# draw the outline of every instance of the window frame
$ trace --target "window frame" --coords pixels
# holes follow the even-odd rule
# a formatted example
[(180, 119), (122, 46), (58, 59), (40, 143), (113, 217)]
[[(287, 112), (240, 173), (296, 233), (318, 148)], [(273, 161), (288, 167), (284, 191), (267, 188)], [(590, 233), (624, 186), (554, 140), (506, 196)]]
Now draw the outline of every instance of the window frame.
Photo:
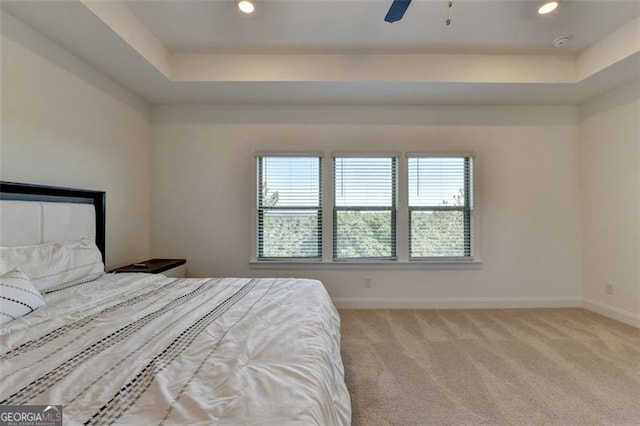
[[(255, 228), (253, 233), (255, 240), (254, 248), (255, 252), (255, 258), (257, 262), (276, 262), (299, 261), (318, 261), (322, 260), (323, 254), (323, 245), (324, 241), (323, 234), (323, 168), (324, 159), (322, 154), (314, 153), (256, 153), (255, 158), (255, 168), (254, 213), (255, 217), (254, 224)], [(263, 195), (262, 181), (264, 165), (262, 159), (275, 157), (284, 158), (292, 157), (303, 158), (311, 158), (318, 159), (318, 198), (319, 204), (316, 206), (296, 206), (266, 207), (262, 205)], [(264, 228), (259, 225), (264, 221), (265, 210), (301, 211), (317, 212), (317, 222), (316, 229), (318, 237), (317, 255), (313, 256), (283, 256), (279, 257), (267, 256), (263, 256), (264, 248)]]
[[(288, 270), (452, 270), (481, 269), (483, 264), (480, 247), (480, 195), (478, 191), (480, 163), (475, 152), (470, 150), (436, 151), (375, 151), (349, 152), (325, 150), (321, 151), (286, 151), (255, 151), (253, 157), (276, 156), (285, 156), (320, 157), (320, 174), (322, 219), (320, 232), (321, 258), (258, 258), (257, 201), (258, 168), (254, 158), (253, 167), (252, 209), (251, 254), (249, 261), (249, 269)], [(396, 259), (364, 258), (357, 258), (346, 260), (334, 260), (333, 255), (334, 237), (333, 232), (335, 215), (326, 213), (334, 210), (333, 183), (333, 157), (396, 157), (396, 214), (395, 223)], [(471, 258), (454, 257), (431, 257), (409, 258), (410, 242), (408, 198), (408, 157), (438, 157), (471, 157), (473, 161), (471, 180), (473, 199), (470, 223), (471, 227)]]
[[(358, 262), (385, 261), (394, 262), (398, 260), (398, 231), (397, 227), (398, 205), (398, 177), (399, 155), (391, 154), (341, 154), (337, 153), (332, 155), (332, 171), (331, 176), (332, 184), (331, 188), (332, 196), (332, 204), (331, 205), (333, 214), (332, 229), (332, 239), (331, 243), (332, 251), (332, 262)], [(363, 159), (374, 158), (387, 158), (392, 160), (391, 169), (392, 184), (391, 193), (392, 204), (390, 207), (382, 206), (336, 206), (336, 160), (340, 158), (359, 158)], [(391, 232), (393, 240), (391, 255), (382, 257), (337, 257), (338, 231), (338, 222), (337, 217), (339, 211), (391, 211)]]
[[(437, 154), (419, 153), (421, 154), (409, 153), (406, 155), (407, 163), (406, 173), (407, 177), (407, 190), (409, 186), (409, 160), (414, 158), (418, 159), (423, 158), (459, 158), (464, 160), (464, 170), (463, 174), (464, 182), (464, 204), (460, 206), (411, 206), (407, 196), (407, 227), (408, 231), (407, 238), (407, 250), (408, 260), (412, 262), (445, 260), (465, 262), (473, 261), (476, 252), (475, 241), (475, 199), (476, 195), (475, 184), (475, 154), (463, 153)], [(412, 211), (425, 211), (429, 212), (444, 211), (461, 211), (463, 214), (464, 227), (463, 231), (464, 243), (464, 256), (412, 256), (411, 252), (412, 234)]]

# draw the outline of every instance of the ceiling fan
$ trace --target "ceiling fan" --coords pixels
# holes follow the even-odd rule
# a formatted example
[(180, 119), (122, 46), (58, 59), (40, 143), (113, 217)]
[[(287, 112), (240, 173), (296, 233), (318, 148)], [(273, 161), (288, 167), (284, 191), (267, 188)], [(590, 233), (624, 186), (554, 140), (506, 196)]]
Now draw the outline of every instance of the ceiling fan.
[[(398, 21), (402, 19), (410, 4), (412, 0), (393, 0), (393, 1), (385, 17), (384, 21), (391, 23)], [(453, 0), (448, 0), (447, 16), (445, 21), (446, 25), (450, 25), (451, 21), (450, 10), (452, 6)]]

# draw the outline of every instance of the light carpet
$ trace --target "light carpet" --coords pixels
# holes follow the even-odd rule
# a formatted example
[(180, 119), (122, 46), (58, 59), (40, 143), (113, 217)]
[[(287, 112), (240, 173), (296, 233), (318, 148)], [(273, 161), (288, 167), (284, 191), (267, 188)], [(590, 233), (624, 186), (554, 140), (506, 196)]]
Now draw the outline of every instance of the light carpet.
[(582, 309), (515, 309), (511, 310), (340, 310), (342, 321), (342, 350), (347, 385), (351, 395), (354, 426), (397, 425), (590, 425), (595, 424), (640, 425), (640, 330)]

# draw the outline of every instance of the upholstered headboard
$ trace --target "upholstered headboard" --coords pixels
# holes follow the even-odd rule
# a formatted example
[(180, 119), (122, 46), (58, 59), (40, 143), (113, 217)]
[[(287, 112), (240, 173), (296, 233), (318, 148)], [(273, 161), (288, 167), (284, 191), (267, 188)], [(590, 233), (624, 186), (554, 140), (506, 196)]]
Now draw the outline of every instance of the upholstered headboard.
[(8, 182), (0, 182), (0, 246), (32, 245), (50, 241), (80, 239), (90, 232), (95, 236), (96, 243), (102, 254), (103, 263), (105, 259), (105, 192)]

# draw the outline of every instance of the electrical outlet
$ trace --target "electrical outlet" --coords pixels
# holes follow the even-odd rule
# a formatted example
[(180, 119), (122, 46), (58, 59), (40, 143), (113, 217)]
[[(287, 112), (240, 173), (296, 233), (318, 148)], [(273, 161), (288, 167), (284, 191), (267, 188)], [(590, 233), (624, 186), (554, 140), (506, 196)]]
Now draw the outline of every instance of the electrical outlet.
[(606, 294), (613, 295), (614, 293), (614, 285), (610, 283), (605, 283), (605, 285), (604, 290)]
[(370, 276), (365, 276), (364, 279), (364, 287), (367, 288), (371, 288), (372, 286), (372, 280)]

